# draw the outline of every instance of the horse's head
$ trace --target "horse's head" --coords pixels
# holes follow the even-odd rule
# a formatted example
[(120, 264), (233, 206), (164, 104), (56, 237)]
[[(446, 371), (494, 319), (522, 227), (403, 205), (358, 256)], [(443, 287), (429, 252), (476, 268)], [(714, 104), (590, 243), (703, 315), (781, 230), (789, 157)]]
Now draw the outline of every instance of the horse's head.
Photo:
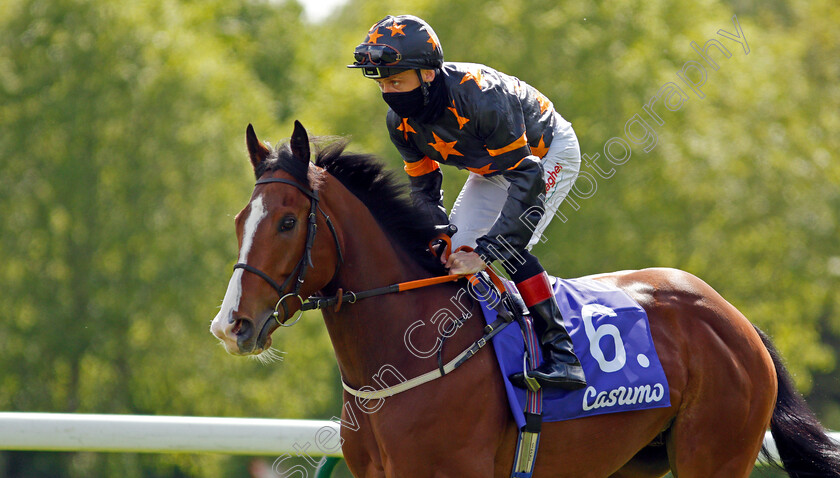
[(250, 124), (246, 132), (246, 140), (251, 162), (258, 180), (249, 203), (234, 219), (239, 246), (239, 255), (220, 310), (211, 325), (211, 332), (220, 339), (229, 353), (239, 355), (260, 354), (270, 346), (272, 332), (288, 321), (300, 309), (303, 298), (325, 286), (332, 278), (339, 260), (338, 241), (331, 230), (316, 235), (316, 230), (325, 230), (325, 215), (320, 211), (318, 194), (310, 179), (319, 173), (310, 162), (309, 140), (305, 130), (297, 121), (289, 144), (272, 151), (259, 141)]

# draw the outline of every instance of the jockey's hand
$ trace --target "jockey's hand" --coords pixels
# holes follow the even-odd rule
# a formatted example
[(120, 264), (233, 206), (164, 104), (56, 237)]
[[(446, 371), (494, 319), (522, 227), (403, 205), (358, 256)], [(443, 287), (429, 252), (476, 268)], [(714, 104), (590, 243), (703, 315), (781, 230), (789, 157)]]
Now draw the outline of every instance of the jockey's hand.
[(462, 251), (452, 253), (445, 262), (445, 266), (449, 271), (450, 275), (463, 274), (473, 274), (483, 270), (486, 266), (486, 264), (477, 253), (473, 252)]

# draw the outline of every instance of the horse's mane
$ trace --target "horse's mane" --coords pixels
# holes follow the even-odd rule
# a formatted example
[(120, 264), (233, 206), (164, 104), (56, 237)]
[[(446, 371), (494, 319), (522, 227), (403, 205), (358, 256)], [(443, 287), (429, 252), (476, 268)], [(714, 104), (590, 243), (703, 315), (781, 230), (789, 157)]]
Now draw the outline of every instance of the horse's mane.
[[(373, 155), (345, 152), (348, 141), (343, 139), (333, 141), (326, 145), (317, 149), (315, 164), (336, 178), (367, 207), (382, 228), (412, 259), (431, 273), (442, 276), (447, 273), (437, 258), (431, 255), (427, 249), (429, 242), (437, 236), (432, 220), (412, 204), (406, 183), (398, 179), (394, 172), (386, 170), (385, 166)], [(257, 174), (282, 169), (282, 164), (287, 161), (300, 161), (293, 158), (289, 145), (283, 145), (275, 149), (265, 164), (265, 169)], [(317, 179), (310, 168), (309, 187), (318, 188)], [(315, 145), (330, 140), (326, 138), (314, 138)]]

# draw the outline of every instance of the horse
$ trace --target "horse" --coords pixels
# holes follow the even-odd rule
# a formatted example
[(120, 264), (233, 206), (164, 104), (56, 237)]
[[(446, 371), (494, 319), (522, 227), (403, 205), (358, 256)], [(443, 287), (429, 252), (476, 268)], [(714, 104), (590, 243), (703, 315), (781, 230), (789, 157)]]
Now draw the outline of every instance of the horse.
[[(246, 144), (257, 182), (250, 200), (235, 219), (240, 254), (218, 314), (211, 323), (211, 331), (233, 355), (260, 354), (270, 348), (272, 332), (297, 320), (292, 317), (313, 300), (329, 304), (321, 309), (345, 389), (378, 390), (438, 367), (434, 354), (417, 353), (442, 349), (442, 360), (449, 361), (484, 334), (480, 303), (464, 293), (463, 281), (450, 281), (396, 293), (397, 288), (382, 286), (447, 275), (438, 258), (429, 253), (429, 242), (439, 234), (405, 196), (405, 185), (372, 156), (344, 151), (347, 142), (340, 141), (318, 149), (314, 164), (307, 131), (297, 121), (289, 142), (272, 150), (259, 141), (251, 124), (246, 131)], [(670, 471), (677, 477), (747, 477), (753, 468), (769, 426), (785, 469), (792, 477), (819, 476), (840, 477), (840, 452), (796, 390), (771, 340), (705, 282), (686, 271), (663, 268), (597, 274), (588, 278), (622, 289), (646, 310), (656, 350), (669, 383), (670, 407), (608, 414), (543, 424), (534, 477), (659, 477)], [(454, 372), (387, 398), (365, 398), (345, 392), (340, 437), (344, 458), (354, 477), (510, 477), (518, 431), (504, 397), (503, 383), (489, 343)], [(449, 309), (462, 310), (462, 320), (433, 320)], [(380, 291), (365, 297), (354, 291)]]

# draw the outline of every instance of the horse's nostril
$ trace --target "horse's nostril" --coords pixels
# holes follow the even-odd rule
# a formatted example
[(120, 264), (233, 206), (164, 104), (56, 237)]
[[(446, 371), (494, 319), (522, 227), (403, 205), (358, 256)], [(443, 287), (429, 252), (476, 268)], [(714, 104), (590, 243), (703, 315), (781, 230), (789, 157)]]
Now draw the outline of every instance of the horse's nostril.
[(232, 329), (232, 333), (238, 337), (245, 338), (249, 337), (253, 332), (253, 324), (250, 320), (246, 319), (237, 319), (234, 321), (234, 325)]
[(235, 338), (240, 354), (244, 354), (251, 353), (254, 348), (256, 329), (254, 322), (248, 318), (242, 318), (235, 320), (232, 330), (232, 334)]

